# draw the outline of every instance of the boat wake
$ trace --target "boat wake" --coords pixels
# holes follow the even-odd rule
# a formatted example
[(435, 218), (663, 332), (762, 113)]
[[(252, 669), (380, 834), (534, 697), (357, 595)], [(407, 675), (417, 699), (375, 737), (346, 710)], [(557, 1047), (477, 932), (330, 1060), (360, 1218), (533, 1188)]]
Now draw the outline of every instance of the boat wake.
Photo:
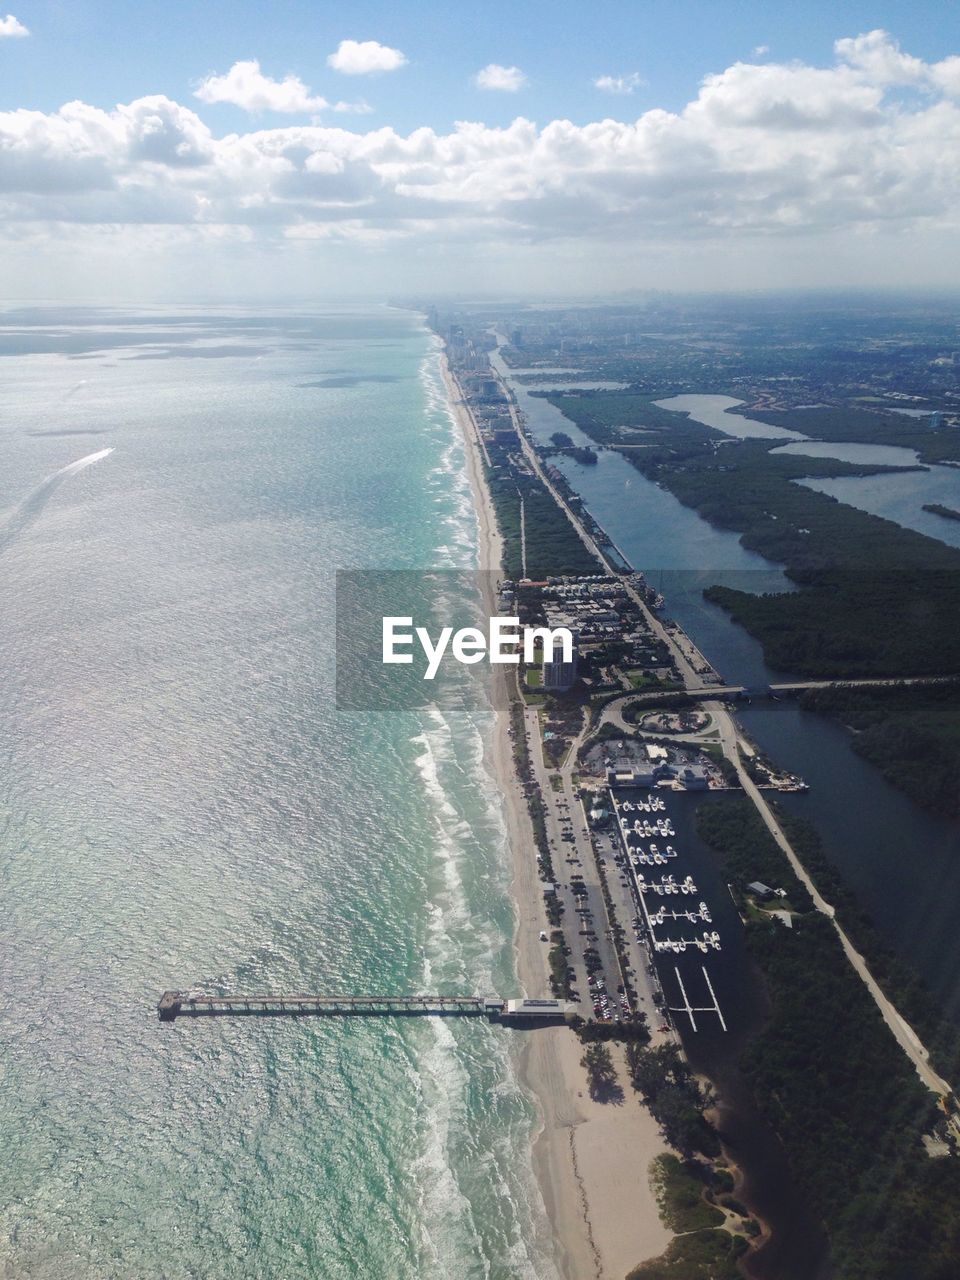
[(7, 549), (40, 515), (50, 499), (66, 478), (76, 474), (106, 457), (114, 451), (113, 447), (108, 447), (85, 456), (67, 465), (45, 478), (29, 496), (20, 503), (4, 525), (0, 526), (0, 553)]

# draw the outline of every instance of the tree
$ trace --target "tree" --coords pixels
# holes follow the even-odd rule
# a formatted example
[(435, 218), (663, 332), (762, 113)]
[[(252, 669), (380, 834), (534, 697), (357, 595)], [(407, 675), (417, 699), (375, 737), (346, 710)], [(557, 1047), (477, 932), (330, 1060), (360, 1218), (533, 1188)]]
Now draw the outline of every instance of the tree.
[(616, 1071), (609, 1048), (601, 1043), (591, 1043), (586, 1049), (580, 1063), (587, 1071), (591, 1096), (597, 1099), (608, 1098), (618, 1091)]

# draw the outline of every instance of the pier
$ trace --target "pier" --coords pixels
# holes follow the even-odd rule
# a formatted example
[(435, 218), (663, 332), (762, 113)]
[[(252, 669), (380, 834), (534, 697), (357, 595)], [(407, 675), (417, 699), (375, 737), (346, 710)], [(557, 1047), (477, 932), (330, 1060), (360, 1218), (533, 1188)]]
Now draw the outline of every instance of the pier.
[(565, 1001), (553, 999), (504, 999), (494, 996), (462, 995), (419, 995), (397, 996), (362, 995), (274, 994), (224, 996), (195, 991), (166, 990), (156, 1005), (159, 1021), (172, 1022), (179, 1017), (258, 1016), (385, 1016), (482, 1017), (511, 1026), (555, 1025), (565, 1023), (572, 1007)]

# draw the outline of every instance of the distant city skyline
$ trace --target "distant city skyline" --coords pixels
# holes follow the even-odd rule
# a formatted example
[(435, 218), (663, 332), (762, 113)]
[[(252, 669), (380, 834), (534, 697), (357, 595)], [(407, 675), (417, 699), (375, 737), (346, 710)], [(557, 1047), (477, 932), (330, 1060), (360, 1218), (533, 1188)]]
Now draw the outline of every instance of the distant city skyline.
[(599, 23), (577, 4), (489, 5), (457, 16), (433, 1), (402, 8), (359, 2), (348, 11), (299, 3), (172, 4), (148, 15), (118, 3), (43, 4), (29, 1), (0, 16), (0, 265), (9, 299), (165, 301), (375, 297), (430, 291), (572, 297), (646, 289), (706, 290), (817, 287), (960, 288), (957, 238), (960, 197), (960, 16), (940, 5), (759, 6), (680, 3), (665, 14), (651, 5), (610, 3)]

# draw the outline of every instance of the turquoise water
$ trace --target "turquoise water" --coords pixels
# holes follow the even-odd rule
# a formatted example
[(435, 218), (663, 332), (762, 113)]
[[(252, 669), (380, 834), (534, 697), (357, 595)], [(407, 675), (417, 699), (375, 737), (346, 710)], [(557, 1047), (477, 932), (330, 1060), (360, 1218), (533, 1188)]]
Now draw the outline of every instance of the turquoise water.
[[(435, 344), (414, 315), (382, 308), (311, 315), (7, 313), (0, 328), (0, 796), (0, 878), (4, 887), (0, 1013), (0, 1273), (18, 1277), (553, 1277), (549, 1240), (528, 1154), (534, 1109), (518, 1082), (508, 1034), (479, 1021), (278, 1019), (156, 1021), (154, 1003), (164, 987), (196, 985), (220, 990), (515, 991), (505, 838), (496, 793), (482, 759), (493, 716), (479, 683), (469, 708), (352, 715), (333, 707), (333, 575), (336, 568), (472, 566), (476, 536), (460, 443), (441, 394)], [(111, 447), (113, 452), (78, 469), (70, 465)]]

